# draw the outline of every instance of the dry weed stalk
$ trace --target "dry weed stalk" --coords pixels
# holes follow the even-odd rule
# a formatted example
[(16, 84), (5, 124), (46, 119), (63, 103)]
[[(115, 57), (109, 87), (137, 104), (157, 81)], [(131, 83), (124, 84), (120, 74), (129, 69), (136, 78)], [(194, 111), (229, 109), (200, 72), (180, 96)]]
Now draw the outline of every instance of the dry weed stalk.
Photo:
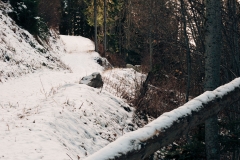
[(180, 84), (178, 80), (173, 77), (172, 77), (168, 79), (170, 80), (158, 85), (158, 87), (148, 84), (147, 92), (146, 93), (144, 97), (140, 99), (138, 99), (140, 94), (139, 92), (135, 94), (138, 95), (135, 100), (139, 102), (133, 104), (138, 104), (134, 107), (136, 107), (136, 114), (141, 118), (147, 121), (147, 117), (149, 116), (155, 118), (159, 117), (159, 116), (165, 112), (171, 111), (179, 106), (184, 103), (185, 96), (184, 95), (181, 88), (182, 85)]
[[(134, 101), (137, 91), (140, 90), (140, 87), (144, 80), (144, 76), (143, 78), (142, 76), (140, 80), (138, 80), (136, 73), (135, 71), (135, 76), (130, 80), (129, 79), (129, 77), (121, 77), (115, 74), (115, 76), (112, 72), (112, 70), (109, 70), (107, 71), (111, 73), (107, 75), (109, 76), (104, 76), (103, 79), (105, 86), (104, 84), (104, 89), (108, 91), (116, 96), (120, 97), (121, 98), (125, 99), (130, 103), (132, 103)], [(114, 82), (110, 77), (115, 77), (118, 81), (118, 83)], [(132, 79), (132, 82), (129, 82), (131, 81)]]
[(8, 123), (5, 125), (8, 127), (8, 131), (10, 131), (10, 128)]
[(43, 95), (44, 93), (46, 100), (47, 98), (47, 94), (44, 87), (40, 76), (39, 77), (43, 91)]

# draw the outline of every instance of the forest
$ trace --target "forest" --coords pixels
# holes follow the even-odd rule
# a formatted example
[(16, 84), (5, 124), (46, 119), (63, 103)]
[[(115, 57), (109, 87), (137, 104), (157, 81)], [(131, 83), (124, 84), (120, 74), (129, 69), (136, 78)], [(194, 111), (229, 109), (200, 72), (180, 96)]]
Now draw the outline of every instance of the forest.
[[(185, 103), (204, 92), (213, 90), (219, 86), (227, 83), (240, 76), (240, 55), (239, 42), (240, 31), (239, 27), (240, 21), (240, 3), (236, 0), (142, 0), (26, 0), (1, 0), (6, 3), (10, 3), (13, 9), (8, 15), (13, 18), (19, 26), (27, 30), (38, 39), (48, 40), (49, 30), (54, 30), (61, 35), (65, 35), (82, 36), (91, 39), (95, 44), (95, 51), (99, 53), (102, 57), (106, 57), (111, 64), (115, 67), (124, 67), (128, 64), (137, 66), (140, 65), (141, 72), (147, 75), (147, 78), (139, 88), (137, 97), (124, 97), (128, 102), (136, 108), (136, 116), (144, 120), (144, 124), (148, 123), (150, 119), (155, 119), (164, 113), (172, 110)], [(165, 159), (228, 159), (237, 160), (240, 156), (240, 110), (239, 101), (228, 106), (216, 116), (211, 118), (191, 131), (186, 135), (158, 152), (159, 155), (164, 155)], [(153, 160), (153, 155), (148, 158)], [(138, 125), (142, 127), (143, 123)]]

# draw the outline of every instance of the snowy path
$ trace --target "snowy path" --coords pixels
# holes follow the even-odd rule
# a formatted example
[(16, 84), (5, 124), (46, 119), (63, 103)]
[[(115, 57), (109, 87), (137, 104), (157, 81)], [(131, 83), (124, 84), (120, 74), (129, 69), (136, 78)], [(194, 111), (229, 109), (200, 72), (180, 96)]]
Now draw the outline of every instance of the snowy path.
[(93, 59), (99, 55), (93, 51), (93, 43), (88, 39), (81, 37), (73, 37), (61, 36), (65, 44), (68, 53), (62, 57), (62, 61), (72, 69), (72, 73), (61, 71), (52, 71), (46, 70), (27, 75), (20, 78), (10, 80), (0, 85), (0, 159), (8, 160), (45, 159), (54, 159), (58, 160), (65, 159), (78, 159), (78, 156), (82, 158), (87, 156), (98, 150), (130, 129), (132, 125), (128, 126), (131, 122), (132, 112), (128, 112), (123, 109), (129, 106), (118, 98), (105, 91), (100, 92), (100, 89), (91, 88), (85, 85), (81, 85), (77, 83), (81, 77), (97, 71), (102, 72), (103, 68), (96, 63)]
[[(87, 53), (87, 51), (93, 49), (93, 45), (91, 41), (85, 38), (81, 37), (82, 38), (62, 36), (62, 38), (66, 44), (66, 48), (68, 53), (73, 53), (71, 54), (67, 54), (62, 57), (63, 62), (69, 66), (72, 69), (73, 73), (52, 71), (46, 70), (47, 71), (27, 75), (17, 79), (10, 80), (6, 83), (0, 84), (0, 98), (1, 96), (0, 103), (3, 106), (16, 106), (23, 105), (27, 107), (32, 107), (36, 100), (40, 100), (45, 98), (45, 92), (47, 95), (50, 93), (51, 89), (67, 83), (74, 83), (79, 81), (81, 77), (92, 73), (97, 71), (102, 72), (103, 68), (93, 61), (93, 58), (99, 56), (96, 52), (91, 53)], [(81, 46), (81, 48), (78, 47)]]

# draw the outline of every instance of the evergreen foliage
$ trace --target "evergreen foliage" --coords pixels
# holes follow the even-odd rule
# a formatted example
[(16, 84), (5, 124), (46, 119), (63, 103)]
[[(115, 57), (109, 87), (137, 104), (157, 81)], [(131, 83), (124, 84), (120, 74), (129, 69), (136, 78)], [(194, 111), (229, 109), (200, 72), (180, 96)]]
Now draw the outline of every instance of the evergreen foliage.
[(11, 4), (13, 8), (13, 12), (11, 12), (9, 13), (11, 17), (15, 20), (17, 24), (30, 32), (31, 34), (40, 36), (42, 38), (46, 38), (48, 35), (48, 28), (46, 24), (43, 20), (43, 19), (38, 16), (38, 8), (39, 0), (10, 0), (10, 4)]
[[(94, 31), (94, 6), (92, 0), (63, 0), (61, 4), (62, 16), (60, 26), (60, 33), (66, 35), (79, 35), (93, 39)], [(125, 48), (121, 40), (123, 36), (123, 25), (124, 21), (122, 11), (123, 13), (124, 0), (110, 0), (107, 4), (107, 17), (106, 21), (107, 25), (107, 38), (108, 50), (112, 53), (118, 52), (116, 53), (122, 52), (122, 49)], [(98, 37), (100, 43), (103, 43), (103, 35), (104, 35), (103, 31), (104, 11), (104, 5), (103, 1), (97, 0), (97, 5), (98, 5), (97, 9)], [(99, 53), (103, 52), (100, 46)]]
[[(240, 123), (239, 116), (237, 112), (238, 111), (229, 110), (225, 110), (225, 113), (221, 115), (221, 120), (219, 121), (219, 125), (221, 129), (220, 135), (219, 136), (221, 148), (221, 154), (223, 155), (227, 155), (230, 153), (238, 152), (238, 148), (240, 148), (240, 138), (239, 140), (240, 132)], [(237, 156), (239, 155), (234, 155)]]
[(85, 13), (86, 7), (87, 9), (86, 3), (82, 0), (64, 0), (62, 1), (61, 2), (61, 19), (59, 27), (60, 33), (64, 35), (80, 35), (85, 37), (92, 38), (93, 36), (93, 27), (88, 24)]
[(60, 7), (61, 9), (61, 1), (63, 0), (50, 0), (52, 1), (46, 0), (39, 0), (38, 11), (40, 13), (38, 13), (41, 18), (43, 18), (44, 22), (46, 22), (47, 26), (52, 29), (56, 31), (60, 30), (59, 29), (60, 18), (61, 12)]

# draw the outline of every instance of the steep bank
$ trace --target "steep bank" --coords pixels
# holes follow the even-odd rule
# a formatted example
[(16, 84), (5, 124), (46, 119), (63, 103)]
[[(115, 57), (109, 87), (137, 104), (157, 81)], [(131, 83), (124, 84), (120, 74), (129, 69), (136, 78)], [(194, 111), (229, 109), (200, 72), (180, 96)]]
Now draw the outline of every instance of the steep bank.
[(14, 77), (19, 77), (22, 75), (30, 73), (34, 73), (39, 70), (46, 69), (53, 70), (63, 70), (67, 67), (61, 62), (60, 57), (64, 52), (64, 46), (60, 40), (59, 42), (59, 37), (52, 31), (47, 43), (50, 45), (41, 46), (36, 39), (28, 32), (20, 28), (8, 15), (8, 12), (12, 9), (9, 5), (0, 1), (0, 82), (5, 82), (10, 79)]

